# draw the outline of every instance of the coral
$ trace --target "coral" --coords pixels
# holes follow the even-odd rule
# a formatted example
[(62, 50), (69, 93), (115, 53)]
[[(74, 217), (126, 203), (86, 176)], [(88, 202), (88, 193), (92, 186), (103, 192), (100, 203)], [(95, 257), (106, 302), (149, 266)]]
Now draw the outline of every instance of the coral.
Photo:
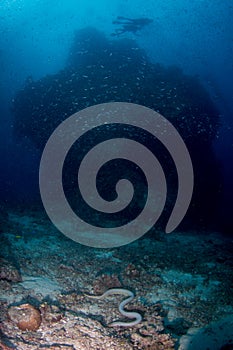
[(139, 350), (173, 350), (174, 348), (174, 341), (170, 336), (169, 334), (157, 334), (149, 337), (145, 337), (140, 335), (136, 333), (132, 333), (131, 340), (136, 348)]
[(122, 285), (117, 275), (115, 274), (107, 274), (103, 273), (95, 279), (93, 286), (94, 295), (95, 294), (102, 294), (107, 290), (112, 288), (121, 287)]
[(140, 277), (140, 272), (134, 264), (130, 263), (126, 266), (126, 267), (124, 271), (125, 275), (130, 278)]
[(19, 329), (23, 331), (29, 330), (30, 331), (36, 331), (40, 326), (42, 320), (41, 317), (40, 311), (33, 306), (29, 304), (22, 304), (18, 306), (11, 306), (8, 310), (8, 315), (11, 321), (15, 324), (16, 324)]
[(11, 263), (4, 259), (0, 259), (0, 280), (6, 280), (12, 282), (21, 282), (22, 280), (21, 276), (19, 272)]
[(43, 322), (47, 322), (49, 324), (59, 322), (62, 318), (63, 316), (61, 312), (57, 306), (55, 305), (51, 305), (46, 302), (44, 302), (44, 303), (40, 305), (40, 309), (41, 315), (43, 319)]
[(11, 350), (13, 349), (9, 347), (0, 340), (0, 350)]

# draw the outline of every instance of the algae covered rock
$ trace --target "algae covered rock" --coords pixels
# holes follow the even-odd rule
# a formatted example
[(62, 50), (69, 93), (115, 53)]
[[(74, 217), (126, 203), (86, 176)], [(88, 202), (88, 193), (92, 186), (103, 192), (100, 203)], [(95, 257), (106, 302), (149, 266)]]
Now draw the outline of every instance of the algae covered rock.
[(29, 304), (20, 304), (22, 305), (15, 306), (11, 306), (8, 310), (8, 316), (10, 319), (20, 330), (25, 331), (36, 331), (40, 326), (42, 321), (40, 311), (33, 306)]

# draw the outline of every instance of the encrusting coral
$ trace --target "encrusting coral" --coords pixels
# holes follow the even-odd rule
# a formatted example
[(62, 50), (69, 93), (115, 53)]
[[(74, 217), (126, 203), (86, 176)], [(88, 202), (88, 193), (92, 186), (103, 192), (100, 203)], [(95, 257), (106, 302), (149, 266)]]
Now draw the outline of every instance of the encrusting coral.
[(40, 326), (42, 321), (40, 311), (33, 306), (29, 304), (20, 304), (22, 305), (15, 306), (11, 306), (8, 310), (8, 315), (11, 321), (15, 324), (16, 324), (19, 329), (24, 331), (28, 330), (29, 331), (36, 331)]

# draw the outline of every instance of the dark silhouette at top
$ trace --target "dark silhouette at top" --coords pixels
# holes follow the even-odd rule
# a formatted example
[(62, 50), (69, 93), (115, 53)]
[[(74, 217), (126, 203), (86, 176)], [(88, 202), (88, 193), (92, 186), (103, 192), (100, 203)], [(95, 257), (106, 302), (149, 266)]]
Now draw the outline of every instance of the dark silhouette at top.
[(121, 28), (117, 28), (114, 33), (110, 34), (113, 36), (118, 36), (127, 32), (130, 32), (135, 33), (140, 30), (147, 25), (153, 22), (153, 20), (148, 18), (138, 18), (134, 19), (121, 16), (118, 16), (116, 20), (111, 23), (118, 25), (118, 24), (123, 26)]

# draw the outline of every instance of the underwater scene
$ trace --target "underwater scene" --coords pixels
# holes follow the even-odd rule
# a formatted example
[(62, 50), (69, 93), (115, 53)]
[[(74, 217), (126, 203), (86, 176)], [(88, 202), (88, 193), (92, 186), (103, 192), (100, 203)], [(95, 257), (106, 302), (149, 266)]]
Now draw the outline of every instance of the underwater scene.
[(35, 350), (39, 349), (66, 350), (233, 350), (233, 81), (233, 0), (111, 0), (48, 0), (0, 0), (0, 143), (1, 165), (0, 198), (0, 350)]

